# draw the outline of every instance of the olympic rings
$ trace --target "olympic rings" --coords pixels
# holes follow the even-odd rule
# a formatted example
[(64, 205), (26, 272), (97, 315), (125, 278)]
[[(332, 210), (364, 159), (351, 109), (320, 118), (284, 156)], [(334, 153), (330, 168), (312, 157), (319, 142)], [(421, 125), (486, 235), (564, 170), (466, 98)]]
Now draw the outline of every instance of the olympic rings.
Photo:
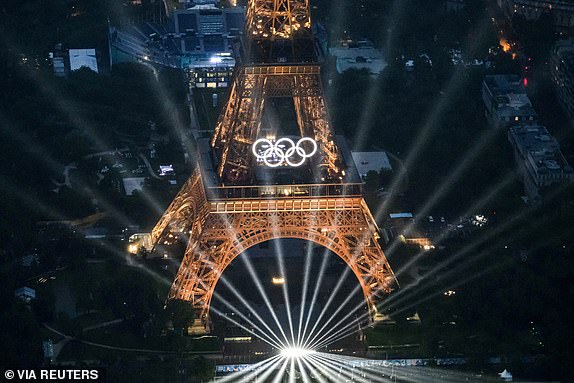
[[(277, 167), (286, 164), (292, 167), (298, 167), (302, 165), (306, 159), (314, 155), (317, 150), (317, 144), (311, 137), (304, 137), (300, 139), (295, 143), (291, 138), (284, 137), (274, 142), (268, 139), (262, 138), (257, 140), (252, 147), (252, 151), (258, 161), (263, 161), (267, 167)], [(312, 144), (312, 149), (310, 153), (307, 153), (305, 148), (301, 145), (306, 142)], [(296, 157), (301, 157), (298, 161), (292, 158), (296, 153)]]

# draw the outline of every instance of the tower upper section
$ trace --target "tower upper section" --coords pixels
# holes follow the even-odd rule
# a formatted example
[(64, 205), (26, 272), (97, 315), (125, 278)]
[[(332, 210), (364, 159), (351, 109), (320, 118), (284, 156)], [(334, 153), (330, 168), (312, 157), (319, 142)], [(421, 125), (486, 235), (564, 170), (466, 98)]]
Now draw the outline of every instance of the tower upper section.
[(315, 53), (311, 25), (309, 5), (309, 0), (249, 0), (247, 8), (246, 37), (245, 45), (246, 61), (253, 63), (278, 63), (311, 62), (315, 60)]

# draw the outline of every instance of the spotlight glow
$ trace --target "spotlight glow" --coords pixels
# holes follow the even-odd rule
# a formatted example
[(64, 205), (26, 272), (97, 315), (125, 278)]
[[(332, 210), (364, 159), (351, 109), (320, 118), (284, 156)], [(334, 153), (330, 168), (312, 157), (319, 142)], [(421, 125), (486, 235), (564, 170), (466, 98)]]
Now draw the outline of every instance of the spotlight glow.
[(280, 351), (280, 355), (285, 358), (295, 358), (295, 359), (304, 357), (312, 354), (316, 354), (316, 351), (312, 349), (309, 349), (297, 347), (287, 347), (289, 348), (285, 348)]

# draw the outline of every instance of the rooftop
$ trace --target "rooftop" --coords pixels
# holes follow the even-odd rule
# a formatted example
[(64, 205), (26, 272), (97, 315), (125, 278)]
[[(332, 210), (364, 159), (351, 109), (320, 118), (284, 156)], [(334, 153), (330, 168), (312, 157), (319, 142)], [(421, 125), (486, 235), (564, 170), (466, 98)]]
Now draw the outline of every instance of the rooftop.
[(533, 161), (539, 172), (551, 172), (564, 171), (569, 173), (574, 171), (564, 158), (560, 150), (560, 146), (557, 141), (548, 131), (544, 126), (538, 125), (529, 125), (527, 126), (517, 126), (510, 128), (509, 133), (518, 150), (524, 158), (530, 157)]
[(233, 34), (238, 35), (243, 29), (245, 15), (243, 7), (234, 7), (222, 9), (209, 5), (198, 6), (184, 10), (178, 10), (174, 12), (174, 27), (175, 33), (179, 34), (192, 32), (205, 35), (220, 34)]
[(336, 57), (336, 65), (338, 73), (342, 73), (347, 70), (352, 69), (360, 70), (363, 69), (367, 69), (372, 74), (380, 74), (387, 65), (387, 63), (381, 52), (373, 47), (337, 47), (330, 49), (330, 54)]
[(98, 68), (96, 54), (95, 49), (69, 49), (70, 70), (72, 71), (77, 70), (83, 67), (90, 69), (95, 72), (98, 72)]
[(490, 90), (494, 95), (505, 95), (509, 93), (522, 94), (526, 94), (526, 90), (522, 84), (520, 76), (516, 75), (488, 75), (484, 77), (484, 81)]
[(538, 125), (529, 125), (525, 126), (518, 126), (510, 128), (510, 133), (523, 152), (538, 152), (553, 153), (560, 150), (558, 142), (548, 131), (544, 126)]
[(484, 82), (490, 93), (495, 105), (498, 115), (511, 117), (522, 116), (536, 116), (537, 114), (528, 96), (523, 83), (518, 75), (489, 75), (484, 77)]
[(130, 196), (134, 194), (134, 192), (138, 191), (142, 191), (145, 183), (145, 177), (125, 177), (127, 178), (122, 178), (122, 181), (125, 192), (126, 195)]
[[(144, 61), (154, 62), (171, 67), (182, 67), (193, 66), (206, 67), (221, 66), (232, 67), (235, 62), (233, 55), (233, 43), (239, 37), (243, 30), (245, 11), (244, 7), (218, 8), (203, 6), (182, 10), (176, 10), (173, 17), (166, 24), (145, 23), (110, 29), (110, 39), (112, 47), (118, 51)], [(229, 57), (220, 56), (218, 60), (213, 60), (217, 54), (225, 54)]]
[(390, 161), (386, 152), (382, 151), (359, 152), (353, 151), (351, 153), (356, 167), (361, 177), (365, 177), (370, 171), (380, 172), (382, 170), (392, 170), (392, 165), (391, 167)]

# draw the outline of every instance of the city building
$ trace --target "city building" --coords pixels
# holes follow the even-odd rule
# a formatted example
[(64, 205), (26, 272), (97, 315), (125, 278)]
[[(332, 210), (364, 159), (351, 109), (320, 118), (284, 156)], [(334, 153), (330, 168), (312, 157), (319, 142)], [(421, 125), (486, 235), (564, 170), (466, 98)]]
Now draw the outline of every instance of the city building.
[(565, 182), (571, 182), (574, 178), (574, 171), (562, 154), (560, 147), (557, 141), (548, 131), (544, 126), (538, 125), (525, 125), (510, 127), (508, 134), (508, 138), (513, 147), (517, 164), (522, 176), (526, 194), (528, 198), (529, 203), (535, 204), (541, 202), (541, 195), (544, 188), (556, 183)]
[(239, 52), (236, 48), (243, 29), (246, 10), (242, 7), (218, 8), (211, 4), (202, 4), (186, 9), (175, 10), (167, 23), (161, 25), (150, 23), (127, 26), (121, 29), (110, 27), (109, 38), (112, 60), (112, 64), (135, 61), (183, 69), (190, 88), (221, 88), (229, 85)]
[(130, 196), (134, 195), (135, 192), (139, 192), (143, 191), (143, 189), (145, 182), (146, 177), (123, 177), (122, 180), (123, 191), (126, 196)]
[(550, 70), (553, 82), (555, 86), (558, 98), (563, 108), (564, 108), (571, 118), (574, 118), (574, 40), (561, 40), (556, 43), (552, 52)]
[(97, 73), (98, 71), (98, 67), (96, 53), (95, 49), (70, 49), (69, 53), (70, 71), (78, 70), (82, 68), (87, 68)]
[(482, 86), (482, 97), (485, 105), (487, 118), (494, 127), (507, 127), (511, 125), (531, 123), (537, 119), (537, 115), (527, 94), (522, 79), (517, 75), (489, 75), (485, 77)]
[(388, 157), (387, 153), (383, 151), (379, 151), (361, 152), (352, 151), (351, 154), (357, 170), (362, 178), (365, 178), (370, 171), (374, 171), (378, 173), (382, 171), (393, 171), (392, 166)]
[(184, 10), (175, 11), (173, 17), (175, 24), (175, 34), (185, 37), (181, 45), (183, 54), (181, 65), (187, 76), (190, 88), (219, 88), (228, 86), (235, 66), (235, 59), (233, 46), (237, 41), (243, 29), (244, 19), (244, 8), (236, 7), (219, 9), (211, 5), (203, 5)]
[(570, 28), (574, 27), (574, 3), (570, 0), (497, 0), (497, 4), (503, 11), (508, 18), (512, 18), (515, 14), (523, 17), (527, 20), (537, 20), (542, 14), (548, 14), (552, 16), (555, 27), (557, 31), (562, 31), (567, 32)]
[(67, 77), (66, 59), (67, 53), (62, 49), (62, 45), (60, 42), (58, 45), (57, 43), (53, 52), (49, 52), (49, 58), (52, 64), (54, 75), (57, 77)]
[(330, 48), (330, 54), (336, 57), (336, 68), (338, 73), (340, 74), (350, 69), (359, 70), (366, 70), (373, 75), (377, 75), (381, 73), (387, 65), (387, 64), (380, 50), (376, 49), (372, 43), (366, 40), (361, 40), (356, 42), (350, 41), (344, 41), (340, 47), (336, 47)]
[(78, 70), (82, 68), (87, 68), (97, 73), (98, 73), (98, 67), (97, 54), (95, 49), (64, 49), (61, 43), (58, 43), (52, 52), (49, 52), (48, 57), (52, 65), (53, 70), (55, 77), (65, 77), (72, 71)]

